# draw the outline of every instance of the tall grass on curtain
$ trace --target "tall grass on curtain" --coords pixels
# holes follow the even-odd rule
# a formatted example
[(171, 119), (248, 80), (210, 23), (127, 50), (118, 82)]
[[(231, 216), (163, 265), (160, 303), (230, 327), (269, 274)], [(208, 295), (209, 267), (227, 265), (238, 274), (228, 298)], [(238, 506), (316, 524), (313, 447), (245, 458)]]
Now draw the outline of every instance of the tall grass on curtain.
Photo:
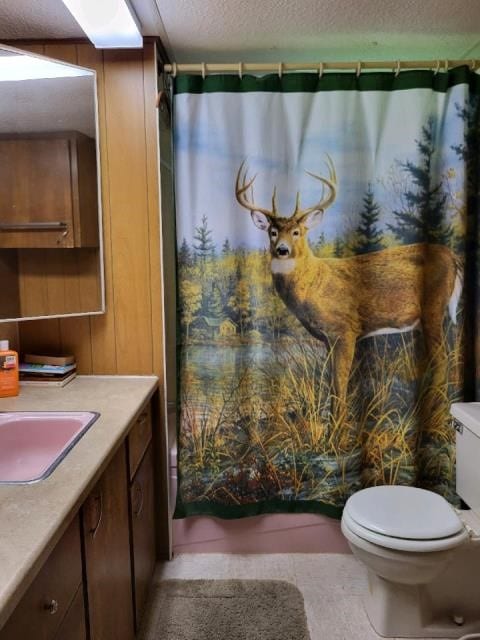
[(348, 496), (363, 487), (380, 483), (425, 486), (455, 503), (455, 440), (448, 407), (474, 388), (474, 356), (465, 364), (464, 352), (474, 354), (474, 323), (464, 324), (475, 315), (477, 224), (478, 76), (463, 67), (444, 73), (420, 72), (324, 75), (298, 74), (280, 77), (188, 76), (177, 78), (175, 94), (175, 158), (179, 311), (178, 360), (180, 385), (178, 437), (179, 483), (176, 516), (207, 514), (230, 518), (270, 512), (318, 512), (338, 516)]

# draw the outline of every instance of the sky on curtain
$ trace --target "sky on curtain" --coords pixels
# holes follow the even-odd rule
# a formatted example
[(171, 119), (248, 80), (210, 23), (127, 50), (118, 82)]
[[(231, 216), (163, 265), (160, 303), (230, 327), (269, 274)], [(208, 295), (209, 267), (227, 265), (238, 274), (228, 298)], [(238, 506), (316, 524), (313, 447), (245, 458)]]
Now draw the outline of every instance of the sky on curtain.
[(290, 216), (294, 209), (297, 190), (301, 193), (302, 206), (309, 206), (321, 199), (321, 185), (304, 171), (328, 176), (325, 160), (328, 153), (336, 166), (338, 182), (337, 198), (318, 227), (310, 233), (312, 242), (322, 233), (330, 240), (357, 226), (366, 188), (371, 184), (382, 211), (379, 226), (383, 228), (392, 221), (393, 211), (401, 205), (389, 181), (389, 175), (402, 176), (402, 162), (418, 161), (418, 146), (414, 143), (421, 138), (422, 129), (431, 115), (439, 125), (435, 129), (438, 150), (436, 177), (448, 172), (453, 193), (461, 189), (464, 179), (463, 169), (452, 146), (463, 138), (464, 121), (458, 117), (457, 105), (464, 102), (468, 86), (460, 84), (443, 93), (422, 89), (395, 92), (395, 100), (387, 91), (332, 91), (312, 93), (225, 93), (219, 105), (218, 94), (178, 94), (175, 99), (175, 123), (177, 235), (180, 243), (184, 237), (191, 244), (195, 227), (201, 224), (202, 216), (207, 216), (218, 250), (226, 237), (235, 245), (258, 250), (266, 245), (267, 236), (254, 228), (248, 214), (236, 202), (234, 190), (235, 177), (242, 161), (246, 159), (251, 177), (257, 173), (254, 188), (254, 201), (269, 209), (273, 190), (276, 185), (279, 215)]

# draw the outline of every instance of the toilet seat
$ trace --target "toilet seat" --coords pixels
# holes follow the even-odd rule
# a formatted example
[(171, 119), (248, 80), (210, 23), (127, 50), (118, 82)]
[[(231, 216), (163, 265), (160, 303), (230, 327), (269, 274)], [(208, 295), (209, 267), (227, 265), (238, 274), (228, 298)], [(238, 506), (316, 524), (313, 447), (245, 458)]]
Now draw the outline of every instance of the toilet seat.
[(389, 485), (368, 488), (360, 491), (350, 497), (345, 506), (343, 517), (343, 524), (354, 533), (366, 541), (391, 549), (419, 552), (430, 552), (450, 549), (463, 543), (469, 537), (466, 529), (451, 505), (442, 497), (432, 492), (412, 487), (396, 486)]
[(349, 516), (348, 512), (344, 511), (342, 518), (342, 527), (351, 531), (359, 537), (366, 541), (377, 545), (386, 549), (423, 553), (424, 552), (432, 552), (446, 550), (456, 547), (465, 542), (469, 537), (467, 532), (464, 528), (458, 533), (450, 537), (428, 540), (407, 539), (392, 537), (376, 533), (363, 527), (357, 523)]

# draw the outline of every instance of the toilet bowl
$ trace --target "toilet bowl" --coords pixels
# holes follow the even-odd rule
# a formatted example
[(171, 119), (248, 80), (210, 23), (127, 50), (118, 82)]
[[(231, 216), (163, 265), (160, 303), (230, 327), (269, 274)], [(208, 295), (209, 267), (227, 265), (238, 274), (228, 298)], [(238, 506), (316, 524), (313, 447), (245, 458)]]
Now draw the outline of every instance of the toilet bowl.
[[(386, 637), (459, 637), (465, 633), (465, 626), (457, 624), (465, 618), (460, 612), (452, 612), (449, 619), (435, 623), (435, 608), (427, 586), (437, 579), (447, 581), (446, 570), (455, 559), (458, 549), (469, 542), (469, 533), (458, 512), (442, 497), (427, 490), (401, 486), (380, 486), (365, 489), (355, 494), (347, 501), (341, 523), (342, 530), (355, 556), (366, 566), (369, 576), (369, 590), (364, 599), (366, 610), (372, 625), (379, 634)], [(476, 621), (472, 620), (469, 626), (474, 630)]]
[(368, 589), (364, 596), (364, 603), (370, 621), (377, 633), (385, 637), (426, 638), (457, 638), (480, 631), (480, 464), (480, 403), (458, 403), (453, 405), (451, 411), (455, 419), (457, 454), (457, 493), (471, 509), (456, 510), (441, 496), (423, 489), (401, 486), (376, 486), (359, 491), (347, 500), (342, 518), (341, 527), (354, 555), (364, 564), (368, 572)]

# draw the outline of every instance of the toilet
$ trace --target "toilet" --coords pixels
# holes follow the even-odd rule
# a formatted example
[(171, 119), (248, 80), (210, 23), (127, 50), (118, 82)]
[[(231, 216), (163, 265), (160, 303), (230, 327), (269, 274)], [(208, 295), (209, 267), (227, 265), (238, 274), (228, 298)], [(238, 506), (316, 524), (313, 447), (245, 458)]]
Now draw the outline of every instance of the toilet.
[(341, 527), (353, 553), (368, 571), (368, 589), (364, 596), (364, 603), (371, 625), (380, 636), (396, 638), (457, 638), (480, 631), (480, 403), (455, 403), (451, 409), (457, 433), (457, 492), (469, 508), (459, 510), (450, 505), (444, 498), (430, 491), (406, 486), (375, 486), (357, 492), (348, 499), (342, 517)]

